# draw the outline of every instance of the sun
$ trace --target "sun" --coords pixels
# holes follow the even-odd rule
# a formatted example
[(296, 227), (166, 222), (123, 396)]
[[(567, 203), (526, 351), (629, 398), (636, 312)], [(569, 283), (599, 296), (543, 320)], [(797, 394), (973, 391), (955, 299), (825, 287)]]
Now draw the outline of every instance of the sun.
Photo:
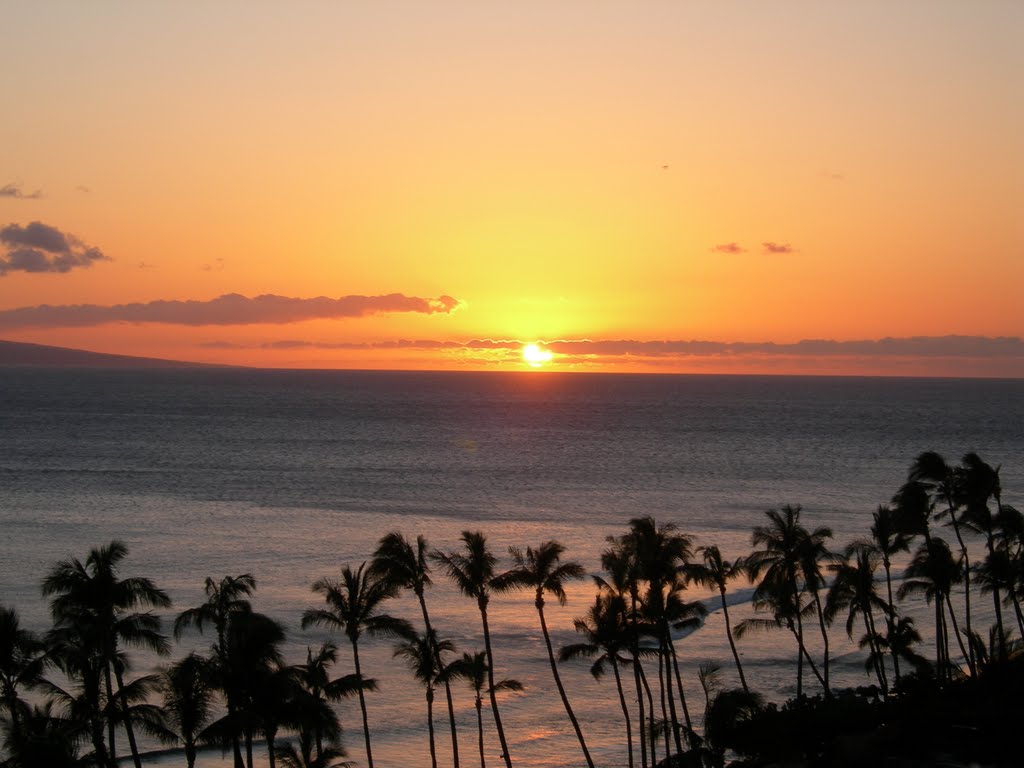
[(523, 360), (532, 367), (539, 367), (551, 361), (553, 357), (552, 352), (541, 348), (537, 343), (530, 343), (523, 346), (522, 354)]

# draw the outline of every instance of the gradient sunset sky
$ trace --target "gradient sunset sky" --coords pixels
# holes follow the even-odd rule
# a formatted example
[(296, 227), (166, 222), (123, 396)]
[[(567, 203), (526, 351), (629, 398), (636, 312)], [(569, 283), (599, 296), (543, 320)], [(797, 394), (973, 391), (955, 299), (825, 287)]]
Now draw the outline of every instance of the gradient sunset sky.
[(0, 32), (0, 338), (125, 354), (232, 364), (318, 368), (524, 369), (523, 344), (535, 341), (554, 354), (550, 370), (1024, 376), (1024, 4), (1018, 0), (842, 2), (520, 2), (6, 2)]

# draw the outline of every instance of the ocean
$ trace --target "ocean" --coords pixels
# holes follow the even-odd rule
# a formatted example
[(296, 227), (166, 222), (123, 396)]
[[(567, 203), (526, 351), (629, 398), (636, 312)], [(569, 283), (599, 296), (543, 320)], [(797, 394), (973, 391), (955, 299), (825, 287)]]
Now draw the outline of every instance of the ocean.
[[(392, 530), (425, 535), (434, 548), (453, 550), (463, 530), (483, 530), (504, 568), (510, 566), (507, 548), (560, 540), (571, 558), (596, 574), (606, 537), (624, 532), (631, 518), (648, 514), (693, 536), (696, 544), (717, 544), (728, 559), (750, 551), (750, 532), (771, 508), (800, 504), (806, 526), (830, 525), (836, 550), (868, 532), (872, 512), (895, 493), (917, 453), (935, 449), (953, 463), (970, 450), (1000, 468), (1005, 503), (1021, 507), (1024, 484), (1024, 380), (566, 374), (282, 371), (237, 369), (107, 370), (5, 368), (0, 373), (0, 600), (17, 608), (28, 628), (46, 629), (49, 613), (38, 584), (54, 562), (119, 538), (130, 548), (123, 575), (148, 575), (173, 596), (176, 611), (201, 603), (204, 578), (252, 572), (258, 584), (254, 607), (286, 623), (286, 655), (295, 663), (327, 637), (325, 630), (300, 630), (302, 610), (318, 605), (311, 583), (369, 559), (379, 537)], [(490, 614), (497, 676), (519, 679), (526, 691), (504, 696), (502, 712), (514, 764), (539, 768), (583, 764), (552, 682), (531, 595), (495, 595)], [(375, 761), (380, 766), (429, 766), (423, 692), (385, 642), (366, 641), (364, 668), (381, 686), (368, 700)], [(582, 662), (561, 665), (566, 685), (598, 765), (625, 766), (625, 738), (612, 679), (593, 680)], [(739, 644), (750, 684), (773, 701), (794, 695), (795, 647), (783, 632), (746, 636)], [(696, 672), (701, 661), (718, 661), (722, 687), (737, 684), (716, 599), (694, 590), (713, 610), (702, 628), (678, 640), (687, 696), (698, 715), (704, 703)], [(468, 652), (483, 647), (477, 608), (437, 574), (427, 598), (438, 633)], [(585, 612), (595, 592), (589, 580), (572, 585), (565, 608), (551, 600), (546, 611), (556, 647), (577, 640), (571, 620)], [(836, 684), (870, 685), (861, 656), (838, 623), (833, 629)], [(456, 688), (462, 765), (476, 765), (475, 716), (471, 691)], [(358, 708), (355, 701), (340, 704), (350, 758), (365, 766)], [(733, 621), (752, 615), (749, 584), (735, 584)], [(452, 763), (443, 702), (437, 723), (440, 763)], [(402, 597), (389, 610), (416, 621), (419, 610), (411, 597)], [(149, 673), (165, 661), (134, 653), (134, 673)], [(928, 609), (911, 604), (926, 638), (922, 652), (930, 657)], [(208, 647), (211, 638), (190, 634), (175, 652)], [(352, 671), (349, 650), (341, 637), (338, 673)], [(497, 737), (488, 731), (488, 763), (499, 764)], [(202, 757), (205, 767), (229, 765), (213, 752)]]

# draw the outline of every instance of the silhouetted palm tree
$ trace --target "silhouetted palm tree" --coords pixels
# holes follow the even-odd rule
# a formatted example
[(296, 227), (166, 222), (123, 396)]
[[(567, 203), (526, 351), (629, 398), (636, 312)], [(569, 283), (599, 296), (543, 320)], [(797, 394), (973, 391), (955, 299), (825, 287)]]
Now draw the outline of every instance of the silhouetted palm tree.
[(487, 546), (485, 535), (480, 532), (462, 531), (463, 551), (440, 552), (435, 550), (430, 556), (444, 567), (449, 577), (464, 595), (475, 599), (481, 616), (486, 658), (486, 672), (488, 676), (488, 691), (493, 715), (502, 751), (502, 756), (507, 768), (511, 768), (511, 758), (504, 732), (496, 695), (497, 689), (494, 677), (494, 667), (488, 616), (488, 608), (491, 592), (507, 588), (497, 577), (495, 570), (497, 560)]
[(524, 551), (517, 547), (509, 547), (515, 567), (507, 575), (507, 582), (516, 587), (533, 589), (535, 606), (537, 610), (553, 677), (563, 705), (573, 727), (588, 767), (595, 768), (578, 721), (572, 709), (559, 674), (544, 612), (545, 593), (551, 593), (563, 607), (566, 601), (565, 583), (569, 580), (583, 579), (585, 575), (584, 567), (575, 561), (562, 562), (561, 557), (565, 550), (561, 543), (553, 540), (542, 543), (537, 549), (529, 547)]
[[(498, 691), (522, 691), (524, 687), (517, 679), (505, 679), (494, 682), (493, 674), (487, 662), (486, 650), (472, 654), (464, 653), (461, 659), (454, 661), (445, 669), (444, 674), (447, 678), (461, 678), (467, 681), (474, 692), (474, 700), (478, 729), (478, 745), (481, 768), (486, 768), (482, 714), (482, 696), (486, 692), (493, 703)], [(508, 763), (508, 754), (506, 749), (502, 755)]]
[[(432, 584), (428, 559), (428, 544), (424, 536), (417, 536), (415, 548), (400, 532), (391, 532), (381, 538), (372, 562), (371, 570), (399, 588), (413, 590), (419, 603), (424, 624), (424, 635), (429, 638), (435, 638), (425, 599), (425, 588)], [(453, 768), (459, 768), (460, 764), (456, 719), (450, 683), (445, 679), (444, 683), (452, 744)], [(438, 668), (444, 667), (439, 652), (435, 647), (435, 660)]]
[(336, 746), (341, 734), (341, 727), (337, 714), (330, 703), (357, 695), (360, 688), (367, 691), (376, 691), (376, 681), (350, 673), (331, 680), (328, 669), (337, 661), (337, 647), (329, 641), (322, 644), (315, 654), (312, 648), (307, 647), (307, 658), (304, 664), (294, 665), (289, 669), (298, 686), (292, 703), (301, 746), (304, 750), (308, 740), (309, 751), (315, 750), (314, 758), (325, 750), (324, 743)]
[(173, 743), (181, 743), (184, 749), (188, 768), (193, 768), (202, 732), (212, 719), (215, 697), (215, 672), (209, 660), (192, 653), (169, 667), (162, 675), (163, 707), (166, 721), (173, 729)]
[(712, 758), (711, 762), (713, 766), (723, 766), (726, 749), (734, 748), (737, 730), (757, 716), (763, 707), (762, 697), (758, 694), (740, 689), (733, 689), (720, 692), (710, 701), (705, 718), (705, 736)]
[(734, 659), (743, 689), (749, 691), (733, 636), (726, 595), (728, 582), (747, 573), (742, 559), (732, 562), (723, 559), (717, 545), (698, 547), (698, 553), (702, 556), (703, 563), (691, 563), (686, 568), (686, 575), (692, 581), (704, 587), (713, 587), (719, 591), (727, 637)]
[(20, 715), (20, 725), (17, 730), (9, 729), (2, 745), (7, 757), (1, 764), (6, 768), (91, 768), (99, 763), (100, 755), (92, 754), (83, 757), (79, 757), (79, 743), (82, 733), (81, 723), (75, 720), (54, 715), (52, 702), (40, 707), (25, 708)]
[(874, 665), (874, 670), (883, 694), (888, 692), (888, 681), (875, 640), (878, 635), (874, 619), (874, 610), (878, 609), (885, 613), (888, 609), (887, 603), (876, 593), (874, 575), (879, 559), (874, 547), (854, 545), (848, 549), (846, 561), (830, 566), (835, 575), (827, 596), (825, 611), (826, 618), (830, 623), (843, 611), (847, 611), (846, 632), (852, 640), (855, 621), (858, 615), (862, 618)]
[(395, 646), (394, 656), (405, 658), (415, 678), (424, 686), (427, 709), (427, 716), (430, 754), (433, 768), (437, 768), (437, 763), (433, 719), (434, 690), (437, 683), (444, 682), (447, 678), (439, 680), (444, 664), (439, 665), (437, 659), (442, 658), (445, 653), (455, 652), (455, 647), (450, 641), (424, 636), (416, 636), (404, 640)]
[[(886, 578), (888, 608), (885, 613), (888, 635), (895, 638), (897, 614), (892, 585), (891, 568), (891, 557), (900, 552), (909, 552), (909, 536), (900, 530), (894, 512), (888, 506), (880, 505), (873, 515), (873, 523), (870, 530), (871, 538), (866, 543), (872, 546), (881, 558)], [(895, 681), (898, 685), (901, 676), (899, 663), (900, 656), (896, 649), (898, 643), (890, 643), (894, 669)]]
[(962, 578), (962, 571), (944, 540), (933, 537), (918, 549), (906, 570), (904, 582), (898, 591), (900, 599), (912, 594), (923, 593), (929, 605), (934, 603), (936, 614), (936, 660), (937, 672), (940, 678), (950, 679), (951, 671), (951, 656), (949, 650), (949, 635), (946, 622), (947, 608), (949, 617), (953, 624), (954, 633), (960, 643), (965, 660), (968, 655), (960, 637), (955, 615), (951, 609), (949, 598), (954, 585)]
[(282, 768), (352, 768), (356, 763), (340, 759), (346, 756), (345, 750), (339, 746), (330, 746), (319, 751), (315, 756), (312, 752), (312, 741), (305, 741), (300, 735), (300, 745), (298, 749), (290, 742), (276, 748), (274, 753)]
[[(933, 511), (935, 519), (947, 516), (960, 548), (960, 561), (963, 571), (965, 610), (965, 627), (969, 637), (973, 634), (971, 600), (971, 566), (968, 550), (963, 537), (963, 525), (958, 514), (963, 495), (962, 482), (962, 472), (947, 464), (941, 455), (933, 451), (920, 453), (910, 468), (909, 479), (923, 484), (933, 495), (932, 509), (936, 508), (940, 501), (946, 508)], [(969, 646), (968, 662), (972, 677), (976, 674), (976, 665), (973, 649)]]
[[(186, 628), (193, 626), (202, 634), (206, 625), (215, 628), (216, 640), (212, 648), (218, 677), (223, 678), (230, 665), (227, 636), (229, 622), (234, 614), (252, 613), (252, 606), (248, 599), (256, 589), (256, 581), (250, 573), (224, 577), (218, 582), (207, 576), (204, 586), (206, 601), (199, 606), (185, 610), (176, 618), (174, 626), (174, 637), (179, 640)], [(234, 758), (235, 768), (241, 768), (243, 761), (241, 750), (240, 733), (235, 731), (230, 737)], [(224, 689), (229, 719), (233, 719), (238, 706), (232, 691), (224, 687), (222, 678), (218, 683)]]
[[(108, 702), (117, 701), (136, 768), (142, 768), (132, 720), (128, 712), (129, 703), (124, 695), (126, 663), (120, 653), (120, 646), (140, 647), (165, 655), (170, 651), (167, 640), (160, 632), (160, 618), (150, 611), (140, 612), (132, 610), (141, 607), (169, 608), (171, 599), (149, 579), (141, 577), (119, 578), (118, 571), (128, 552), (125, 543), (115, 540), (107, 545), (91, 550), (84, 563), (75, 558), (59, 561), (44, 578), (42, 587), (44, 596), (52, 596), (51, 611), (56, 628), (73, 626), (82, 629), (81, 638), (92, 644), (91, 649), (99, 658)], [(115, 717), (107, 719), (111, 761), (115, 758), (114, 734)], [(118, 693), (115, 700), (111, 676), (116, 680)]]
[(21, 721), (32, 712), (27, 703), (21, 699), (20, 691), (31, 690), (39, 684), (45, 660), (45, 646), (35, 634), (21, 627), (16, 609), (0, 606), (0, 707), (6, 710), (11, 721), (10, 732), (15, 739), (20, 735)]
[(622, 655), (628, 651), (630, 643), (630, 633), (626, 623), (626, 605), (622, 594), (599, 594), (585, 616), (574, 620), (575, 630), (586, 638), (585, 642), (566, 645), (559, 650), (559, 661), (565, 661), (581, 657), (594, 659), (590, 671), (595, 679), (600, 679), (606, 667), (611, 667), (625, 723), (628, 750), (629, 768), (634, 767), (632, 724), (623, 689), (619, 668), (619, 664), (633, 664), (633, 658)]
[[(409, 637), (413, 635), (413, 629), (407, 621), (380, 612), (383, 604), (398, 593), (395, 585), (366, 571), (365, 561), (355, 572), (347, 565), (342, 568), (340, 581), (323, 578), (314, 583), (313, 590), (323, 596), (327, 609), (307, 609), (302, 616), (302, 628), (314, 625), (339, 630), (345, 634), (352, 647), (355, 672), (359, 680), (363, 679), (359, 654), (359, 641), (364, 632), (371, 637)], [(373, 768), (372, 749), (364, 690), (360, 685), (358, 692), (363, 723), (364, 739), (369, 768)]]

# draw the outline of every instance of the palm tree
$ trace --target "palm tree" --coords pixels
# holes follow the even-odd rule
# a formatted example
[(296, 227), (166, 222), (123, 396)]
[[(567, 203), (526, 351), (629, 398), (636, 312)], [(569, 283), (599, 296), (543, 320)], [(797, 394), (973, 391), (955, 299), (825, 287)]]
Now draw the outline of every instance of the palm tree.
[(878, 556), (873, 547), (854, 544), (847, 550), (847, 559), (830, 567), (835, 575), (826, 599), (825, 616), (830, 623), (843, 611), (847, 611), (846, 632), (852, 640), (855, 621), (858, 615), (862, 618), (874, 665), (874, 670), (883, 694), (888, 692), (888, 681), (875, 640), (878, 635), (874, 619), (874, 611), (877, 607), (885, 613), (888, 609), (887, 603), (876, 593), (874, 575), (878, 562)]
[(815, 676), (827, 691), (827, 684), (806, 649), (803, 633), (803, 617), (816, 609), (813, 603), (803, 605), (801, 586), (798, 579), (802, 571), (802, 551), (809, 534), (800, 523), (801, 507), (786, 505), (780, 510), (767, 510), (769, 525), (755, 527), (752, 536), (752, 545), (764, 547), (753, 552), (745, 559), (745, 566), (753, 581), (764, 575), (754, 593), (753, 602), (755, 609), (770, 609), (774, 615), (771, 620), (746, 619), (737, 626), (735, 634), (739, 637), (752, 628), (787, 627), (797, 640), (798, 649), (797, 698), (802, 697), (802, 663), (805, 658)]
[(347, 755), (345, 750), (339, 746), (331, 746), (319, 751), (316, 755), (312, 755), (312, 742), (300, 734), (300, 745), (298, 749), (290, 742), (275, 748), (275, 754), (282, 768), (352, 768), (355, 764), (350, 761), (338, 761)]
[(21, 627), (16, 609), (0, 606), (0, 707), (6, 709), (11, 721), (10, 732), (15, 739), (20, 735), (21, 722), (31, 711), (27, 703), (22, 700), (19, 694), (19, 690), (30, 690), (39, 684), (45, 659), (44, 644), (35, 634)]
[(553, 595), (563, 607), (566, 603), (565, 582), (585, 578), (585, 568), (575, 561), (562, 562), (561, 557), (566, 549), (561, 543), (551, 540), (541, 544), (536, 550), (528, 546), (524, 553), (519, 547), (509, 547), (515, 567), (507, 575), (507, 583), (513, 587), (534, 589), (534, 605), (537, 610), (553, 677), (563, 705), (573, 727), (588, 767), (594, 768), (594, 764), (588, 749), (578, 721), (572, 709), (559, 674), (544, 612), (545, 592)]
[(7, 768), (86, 768), (99, 764), (100, 755), (79, 756), (79, 743), (81, 735), (81, 724), (73, 719), (54, 715), (52, 702), (48, 702), (44, 707), (24, 708), (19, 719), (20, 725), (17, 730), (9, 729), (4, 739), (3, 748), (8, 756), (1, 764)]
[(620, 704), (625, 723), (628, 749), (629, 768), (634, 767), (632, 725), (622, 685), (619, 664), (633, 664), (632, 658), (623, 656), (630, 644), (630, 634), (626, 621), (626, 604), (622, 595), (598, 594), (585, 616), (574, 620), (575, 630), (586, 638), (585, 642), (566, 645), (559, 650), (559, 661), (565, 661), (581, 657), (590, 658), (597, 657), (589, 670), (595, 679), (602, 677), (606, 666), (610, 666), (613, 672)]
[(188, 768), (194, 768), (201, 732), (211, 720), (215, 698), (215, 673), (210, 662), (197, 654), (192, 653), (174, 664), (163, 673), (162, 685), (165, 717), (167, 722), (174, 729), (173, 742), (183, 744)]
[[(417, 536), (415, 548), (400, 532), (390, 532), (380, 539), (371, 566), (371, 570), (400, 589), (411, 589), (416, 596), (420, 607), (424, 625), (424, 635), (432, 640), (436, 638), (430, 619), (425, 599), (425, 588), (432, 584), (428, 559), (428, 544), (424, 536)], [(453, 768), (459, 768), (460, 764), (456, 720), (450, 683), (445, 679), (444, 683), (452, 744)], [(436, 647), (434, 653), (438, 670), (444, 666)]]
[[(443, 673), (445, 678), (461, 678), (466, 680), (473, 691), (478, 729), (478, 745), (480, 761), (480, 768), (486, 768), (482, 714), (482, 697), (485, 690), (493, 704), (497, 691), (522, 691), (524, 687), (520, 681), (513, 679), (505, 679), (495, 682), (493, 678), (493, 674), (488, 664), (486, 650), (472, 654), (464, 653), (462, 657), (448, 665)], [(506, 749), (502, 755), (508, 763), (508, 753)]]
[[(124, 675), (127, 665), (119, 650), (121, 645), (151, 650), (161, 655), (169, 654), (169, 644), (160, 631), (160, 618), (150, 611), (137, 612), (132, 609), (142, 607), (169, 608), (171, 599), (149, 579), (141, 577), (118, 578), (118, 570), (128, 551), (125, 543), (115, 540), (107, 545), (91, 550), (84, 563), (75, 558), (59, 561), (44, 579), (42, 587), (44, 596), (52, 596), (51, 611), (56, 628), (73, 626), (85, 629), (81, 637), (92, 643), (101, 668), (108, 702), (117, 701), (136, 768), (142, 768), (132, 721), (128, 714), (129, 703), (124, 694)], [(108, 735), (111, 761), (115, 760), (114, 733), (115, 717), (108, 718)], [(114, 696), (111, 672), (117, 684), (118, 696)]]
[(712, 757), (712, 766), (724, 766), (725, 750), (734, 747), (738, 731), (746, 723), (754, 719), (760, 712), (763, 706), (763, 700), (759, 694), (739, 689), (733, 689), (720, 692), (710, 702), (705, 719), (705, 735)]
[[(948, 516), (960, 549), (960, 559), (963, 569), (965, 612), (965, 626), (968, 637), (973, 636), (971, 601), (971, 565), (967, 547), (963, 537), (963, 524), (957, 513), (962, 504), (962, 473), (947, 464), (940, 454), (932, 451), (920, 453), (910, 468), (909, 479), (920, 482), (932, 493), (935, 500), (945, 503), (945, 510), (935, 511), (935, 519)], [(976, 674), (976, 664), (973, 649), (969, 644), (968, 662), (972, 677)], [(932, 507), (937, 505), (933, 500)]]
[[(231, 663), (228, 657), (227, 636), (228, 626), (233, 614), (253, 612), (249, 598), (256, 589), (256, 580), (251, 574), (246, 573), (235, 576), (225, 576), (218, 582), (207, 576), (204, 585), (206, 601), (198, 606), (183, 611), (176, 619), (174, 625), (174, 637), (179, 640), (187, 627), (193, 626), (202, 634), (206, 626), (213, 626), (217, 638), (212, 648), (216, 662), (216, 674), (222, 678)], [(236, 731), (231, 738), (235, 768), (243, 765), (240, 737)], [(232, 691), (224, 689), (229, 717), (234, 716), (238, 703), (234, 700)]]
[(929, 605), (934, 603), (936, 614), (936, 666), (940, 678), (949, 679), (952, 669), (946, 620), (946, 607), (965, 660), (968, 654), (961, 640), (955, 614), (952, 610), (949, 598), (954, 585), (962, 578), (962, 570), (943, 539), (933, 538), (919, 547), (905, 573), (905, 580), (898, 593), (900, 599), (912, 594), (923, 593)]
[(400, 642), (394, 649), (394, 656), (405, 658), (414, 676), (425, 687), (430, 754), (433, 768), (437, 768), (437, 764), (433, 717), (434, 688), (437, 683), (447, 681), (438, 679), (444, 668), (443, 661), (440, 666), (437, 661), (445, 653), (455, 652), (455, 647), (450, 641), (428, 636), (415, 636)]
[(465, 596), (476, 599), (481, 618), (485, 648), (489, 698), (506, 768), (511, 768), (511, 759), (501, 720), (496, 694), (498, 689), (494, 680), (493, 657), (487, 611), (492, 591), (500, 591), (506, 587), (495, 572), (497, 559), (488, 548), (484, 534), (480, 532), (462, 531), (463, 551), (441, 552), (435, 550), (430, 556), (444, 567), (449, 577)]
[(819, 527), (812, 531), (805, 532), (798, 547), (799, 568), (805, 590), (811, 593), (816, 610), (823, 643), (823, 664), (824, 690), (826, 697), (831, 697), (830, 678), (830, 649), (825, 617), (819, 591), (825, 586), (822, 567), (837, 563), (839, 556), (829, 551), (826, 546), (826, 540), (832, 537), (832, 530), (827, 527)]
[[(364, 632), (371, 637), (409, 637), (413, 635), (413, 629), (407, 621), (380, 612), (383, 603), (396, 595), (397, 591), (394, 585), (380, 577), (367, 572), (365, 561), (355, 572), (347, 565), (342, 568), (340, 581), (323, 578), (316, 581), (311, 589), (324, 597), (327, 608), (305, 610), (302, 619), (302, 627), (321, 626), (344, 632), (352, 647), (355, 672), (359, 681), (363, 681), (359, 653), (359, 641)], [(367, 710), (363, 686), (358, 686), (358, 693), (362, 717), (365, 746), (369, 768), (374, 768)]]
[[(891, 571), (891, 557), (900, 552), (909, 552), (910, 537), (899, 529), (895, 513), (889, 506), (879, 505), (877, 510), (873, 515), (873, 522), (870, 530), (872, 538), (864, 544), (872, 546), (881, 558), (886, 578), (888, 606), (885, 615), (889, 637), (895, 637), (896, 625), (896, 609), (893, 594)], [(899, 683), (901, 675), (899, 662), (900, 656), (896, 649), (898, 643), (890, 643), (894, 668), (895, 682)]]
[(714, 587), (719, 591), (727, 637), (736, 665), (742, 686), (744, 691), (749, 691), (733, 636), (726, 597), (727, 585), (729, 581), (747, 573), (742, 559), (732, 562), (723, 559), (717, 546), (701, 546), (697, 551), (702, 557), (703, 563), (690, 563), (686, 568), (686, 575), (693, 582), (704, 587)]
[(884, 655), (889, 654), (898, 665), (897, 659), (908, 663), (919, 674), (926, 672), (930, 666), (929, 662), (914, 650), (913, 646), (921, 642), (921, 637), (915, 628), (913, 618), (909, 617), (900, 617), (894, 622), (893, 629), (885, 635), (879, 634), (870, 640), (864, 636), (858, 644), (861, 649), (869, 647), (869, 655), (865, 662), (865, 669), (871, 671), (876, 663), (884, 663)]

